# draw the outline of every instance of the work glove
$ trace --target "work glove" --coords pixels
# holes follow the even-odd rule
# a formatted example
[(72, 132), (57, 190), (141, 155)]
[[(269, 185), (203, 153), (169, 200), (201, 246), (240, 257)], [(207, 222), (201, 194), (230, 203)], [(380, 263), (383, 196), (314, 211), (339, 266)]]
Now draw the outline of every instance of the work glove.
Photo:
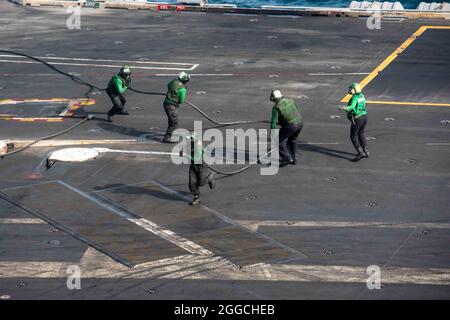
[(125, 80), (125, 84), (128, 88), (131, 82), (131, 78), (129, 75)]

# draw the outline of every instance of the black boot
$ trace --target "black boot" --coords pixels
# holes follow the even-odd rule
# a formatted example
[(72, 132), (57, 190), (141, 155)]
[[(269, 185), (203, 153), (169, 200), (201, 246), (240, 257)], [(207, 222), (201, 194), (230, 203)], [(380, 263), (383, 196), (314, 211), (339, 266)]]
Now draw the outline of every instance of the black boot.
[(363, 150), (366, 158), (370, 157), (369, 156), (369, 152), (367, 147), (363, 147)]
[(283, 160), (279, 162), (279, 166), (280, 168), (285, 166), (289, 164), (294, 164), (294, 161), (292, 160)]
[(208, 184), (211, 190), (215, 188), (215, 186), (214, 173), (211, 173), (208, 177)]
[(358, 153), (356, 157), (350, 161), (355, 162), (356, 162), (360, 160), (365, 157), (364, 151), (363, 151), (362, 147), (359, 147), (358, 149)]
[(191, 206), (198, 204), (200, 201), (199, 197), (197, 194), (196, 197), (195, 195), (193, 199), (190, 204), (191, 205), (193, 205)]
[(162, 140), (162, 143), (175, 143), (171, 141), (171, 136), (170, 134), (166, 134)]
[(110, 110), (107, 114), (107, 120), (108, 122), (112, 122), (112, 118), (114, 114), (114, 112), (113, 114)]
[(129, 115), (129, 112), (128, 112), (124, 110), (121, 111), (117, 114), (122, 115)]

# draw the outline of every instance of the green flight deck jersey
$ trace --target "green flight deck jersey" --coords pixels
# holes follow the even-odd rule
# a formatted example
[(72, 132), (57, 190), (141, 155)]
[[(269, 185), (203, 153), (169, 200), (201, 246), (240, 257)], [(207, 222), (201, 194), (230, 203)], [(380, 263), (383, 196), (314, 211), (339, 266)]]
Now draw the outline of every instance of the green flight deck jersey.
[(111, 79), (108, 84), (107, 90), (106, 90), (108, 94), (116, 94), (114, 95), (120, 94), (120, 95), (124, 93), (127, 89), (127, 87), (124, 79), (118, 74), (115, 74)]
[(348, 115), (352, 116), (356, 119), (362, 116), (367, 114), (366, 105), (366, 100), (363, 94), (361, 93), (355, 93), (349, 101), (346, 110), (348, 114)]
[(295, 102), (292, 98), (283, 97), (276, 103), (272, 109), (271, 128), (274, 129), (279, 125), (281, 126), (289, 124), (297, 124), (301, 123), (302, 119), (299, 106)]
[(168, 84), (168, 88), (166, 96), (164, 102), (173, 105), (177, 106), (185, 101), (185, 98), (187, 90), (185, 86), (182, 82), (177, 79), (174, 79)]

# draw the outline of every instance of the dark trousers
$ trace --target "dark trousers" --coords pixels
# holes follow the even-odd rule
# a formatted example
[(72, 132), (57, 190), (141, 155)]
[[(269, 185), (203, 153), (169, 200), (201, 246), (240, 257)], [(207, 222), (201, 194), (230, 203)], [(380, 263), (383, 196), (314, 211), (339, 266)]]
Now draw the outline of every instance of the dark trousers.
[(296, 161), (296, 149), (297, 151), (296, 141), (303, 127), (302, 121), (300, 124), (291, 124), (282, 126), (279, 132), (279, 149), (280, 161), (288, 161), (292, 160)]
[(168, 118), (168, 127), (166, 133), (166, 137), (171, 137), (173, 131), (177, 128), (178, 124), (178, 107), (174, 105), (164, 102), (164, 109)]
[(109, 98), (110, 98), (113, 105), (111, 109), (109, 110), (108, 114), (111, 116), (118, 113), (124, 112), (126, 101), (125, 97), (123, 95), (115, 94), (108, 94)]
[(353, 145), (357, 151), (361, 147), (366, 147), (366, 140), (364, 135), (365, 129), (367, 122), (367, 116), (365, 115), (355, 119), (352, 123), (350, 133), (350, 137)]
[(199, 196), (200, 192), (199, 188), (207, 183), (207, 181), (209, 174), (209, 169), (207, 163), (202, 163), (204, 164), (192, 164), (190, 165), (189, 174), (189, 188), (191, 193), (195, 196)]

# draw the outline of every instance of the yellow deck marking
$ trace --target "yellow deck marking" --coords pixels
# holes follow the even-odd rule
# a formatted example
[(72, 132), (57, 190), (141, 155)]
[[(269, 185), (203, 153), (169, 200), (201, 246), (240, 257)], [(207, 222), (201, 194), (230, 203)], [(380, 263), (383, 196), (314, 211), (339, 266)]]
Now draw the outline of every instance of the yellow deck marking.
[(31, 117), (27, 118), (23, 117), (15, 117), (15, 115), (5, 114), (0, 114), (0, 120), (10, 120), (22, 122), (32, 122), (36, 121), (53, 122), (59, 122), (64, 121), (65, 118), (70, 117), (80, 108), (83, 106), (95, 105), (96, 101), (95, 99), (90, 99), (82, 98), (78, 99), (56, 98), (43, 99), (35, 98), (31, 98), (27, 99), (4, 99), (0, 100), (0, 105), (15, 104), (32, 103), (37, 102), (41, 103), (48, 102), (52, 103), (57, 102), (67, 102), (68, 105), (66, 109), (61, 113), (59, 117), (45, 118), (47, 117)]
[[(450, 29), (450, 26), (422, 26), (417, 30), (393, 52), (376, 68), (365, 78), (359, 83), (362, 89), (378, 75), (382, 71), (394, 60), (420, 36), (428, 29)], [(367, 101), (367, 103), (380, 104), (395, 104), (402, 105), (400, 104), (410, 105), (437, 106), (450, 106), (450, 104), (439, 104), (423, 103), (419, 102), (415, 103), (407, 102), (389, 102), (373, 101), (371, 102)], [(340, 101), (343, 103), (347, 103), (350, 99), (352, 95), (348, 94)]]

